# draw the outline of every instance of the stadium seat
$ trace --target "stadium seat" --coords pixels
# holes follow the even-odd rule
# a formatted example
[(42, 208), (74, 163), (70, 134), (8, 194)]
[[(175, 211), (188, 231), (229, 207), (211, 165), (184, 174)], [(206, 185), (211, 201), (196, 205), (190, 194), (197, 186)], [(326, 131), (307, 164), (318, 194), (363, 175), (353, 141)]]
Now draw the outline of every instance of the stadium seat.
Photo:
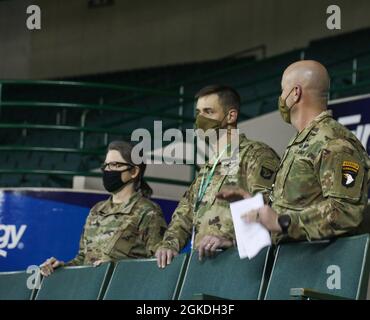
[(113, 267), (113, 263), (104, 263), (98, 267), (86, 266), (68, 267), (57, 269), (51, 276), (42, 279), (41, 287), (36, 296), (36, 300), (96, 300), (101, 299), (103, 295), (111, 274)]
[(27, 280), (30, 275), (23, 271), (17, 271), (15, 272), (4, 272), (0, 273), (0, 300), (29, 300), (33, 298), (34, 291), (27, 288)]
[(218, 254), (216, 257), (199, 261), (197, 252), (192, 253), (179, 296), (180, 300), (197, 299), (236, 299), (243, 300), (256, 299), (261, 298), (265, 281), (264, 282), (270, 250), (268, 247), (264, 249), (254, 258), (250, 260), (246, 259), (240, 260), (237, 249), (232, 248)]
[(282, 244), (278, 248), (275, 258), (274, 264), (267, 289), (265, 299), (271, 300), (295, 298), (296, 299), (330, 299), (342, 298), (357, 299), (365, 299), (369, 273), (369, 235), (366, 234), (357, 236), (338, 238), (334, 240)]
[(155, 259), (123, 260), (117, 263), (105, 294), (104, 299), (109, 300), (168, 300), (175, 299), (177, 295), (179, 285), (184, 273), (188, 256), (185, 253), (175, 257), (170, 265), (163, 269), (158, 268), (157, 263)]

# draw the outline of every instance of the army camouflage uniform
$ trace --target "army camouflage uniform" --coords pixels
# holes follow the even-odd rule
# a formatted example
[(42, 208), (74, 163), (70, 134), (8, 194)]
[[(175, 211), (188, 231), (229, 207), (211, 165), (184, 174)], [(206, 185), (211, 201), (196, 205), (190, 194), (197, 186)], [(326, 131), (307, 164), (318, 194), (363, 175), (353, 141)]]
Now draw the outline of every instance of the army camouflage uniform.
[(227, 174), (230, 170), (231, 158), (225, 157), (217, 164), (214, 175), (197, 210), (195, 208), (195, 204), (202, 177), (208, 174), (212, 165), (208, 162), (201, 169), (198, 175), (180, 201), (172, 217), (172, 220), (159, 247), (164, 248), (172, 249), (178, 252), (184, 247), (191, 236), (193, 225), (195, 226), (195, 235), (194, 248), (197, 248), (202, 238), (207, 235), (220, 236), (235, 242), (235, 236), (233, 224), (228, 202), (224, 200), (216, 199), (215, 195), (222, 187), (229, 186), (239, 186), (253, 195), (258, 192), (263, 192), (267, 200), (279, 163), (279, 157), (271, 148), (262, 143), (248, 140), (243, 134), (239, 136), (239, 156), (240, 162), (236, 164), (236, 170), (231, 171), (234, 174)]
[(272, 207), (278, 214), (289, 214), (291, 218), (291, 223), (286, 236), (279, 234), (273, 234), (273, 241), (278, 242), (286, 238), (291, 238), (297, 240), (310, 240), (326, 238), (343, 234), (352, 230), (360, 224), (363, 218), (363, 212), (368, 199), (367, 176), (369, 165), (368, 155), (359, 141), (351, 132), (332, 118), (331, 111), (324, 111), (306, 128), (295, 136), (288, 145), (278, 171), (271, 195)]
[(161, 210), (159, 206), (143, 196), (140, 192), (136, 192), (131, 197), (127, 203), (118, 204), (114, 204), (111, 196), (108, 200), (97, 203), (91, 210), (87, 218), (81, 238), (79, 251), (77, 255), (74, 259), (67, 263), (67, 265), (84, 265), (93, 264), (96, 260), (109, 261), (115, 261), (127, 258), (144, 258), (151, 257), (155, 253), (156, 245), (161, 241), (166, 228), (166, 224)]

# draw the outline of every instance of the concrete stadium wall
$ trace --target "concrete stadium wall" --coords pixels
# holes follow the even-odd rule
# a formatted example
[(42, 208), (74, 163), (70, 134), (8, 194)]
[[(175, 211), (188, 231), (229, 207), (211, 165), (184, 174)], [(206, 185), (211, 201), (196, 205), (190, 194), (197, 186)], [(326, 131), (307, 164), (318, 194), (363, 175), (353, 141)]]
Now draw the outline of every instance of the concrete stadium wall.
[[(156, 1), (141, 0), (131, 1), (116, 0), (114, 5), (100, 8), (88, 9), (87, 0), (13, 0), (0, 2), (0, 78), (47, 78), (98, 73), (220, 58), (239, 51), (266, 43), (268, 56), (304, 46), (311, 40), (332, 36), (370, 26), (368, 15), (370, 4), (368, 0), (345, 1), (339, 0), (334, 3), (341, 7), (342, 17), (342, 30), (328, 30), (326, 26), (326, 8), (333, 3), (328, 0), (313, 0), (309, 2), (290, 0), (231, 0), (227, 1), (207, 0), (172, 1), (168, 0)], [(41, 7), (42, 17), (41, 30), (29, 31), (26, 27), (26, 7), (30, 4), (37, 4)]]

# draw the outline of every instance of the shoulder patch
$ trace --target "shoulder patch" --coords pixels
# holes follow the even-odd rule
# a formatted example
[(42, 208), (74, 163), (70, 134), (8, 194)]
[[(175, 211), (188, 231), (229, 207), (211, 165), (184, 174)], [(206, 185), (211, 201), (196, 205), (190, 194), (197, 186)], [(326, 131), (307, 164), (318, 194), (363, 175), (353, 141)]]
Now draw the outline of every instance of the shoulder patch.
[(356, 178), (360, 167), (358, 163), (350, 161), (343, 161), (342, 166), (342, 185), (348, 188), (352, 187), (355, 183)]

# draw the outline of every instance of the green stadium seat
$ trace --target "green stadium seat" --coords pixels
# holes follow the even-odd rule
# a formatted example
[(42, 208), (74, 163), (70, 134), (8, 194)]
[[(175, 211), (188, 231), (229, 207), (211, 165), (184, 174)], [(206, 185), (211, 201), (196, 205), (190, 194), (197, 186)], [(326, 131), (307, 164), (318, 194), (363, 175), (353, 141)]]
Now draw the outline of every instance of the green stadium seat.
[[(359, 299), (365, 299), (369, 275), (369, 234), (356, 236), (339, 238), (332, 240), (310, 242), (290, 243), (280, 245), (277, 250), (273, 267), (265, 297), (265, 299), (272, 300), (283, 300), (291, 298), (308, 299), (334, 299), (338, 298)], [(339, 277), (334, 279), (335, 275)]]
[(103, 299), (110, 300), (168, 300), (175, 299), (177, 296), (179, 285), (184, 273), (188, 256), (185, 253), (175, 257), (170, 265), (163, 269), (158, 268), (156, 259), (122, 260), (117, 263)]
[(42, 279), (41, 287), (36, 296), (36, 300), (96, 300), (101, 299), (104, 294), (105, 289), (111, 275), (113, 267), (113, 263), (104, 263), (98, 267), (86, 266), (68, 267), (57, 269), (51, 276)]
[(0, 273), (0, 300), (29, 300), (33, 298), (34, 290), (27, 289), (27, 279), (32, 274), (28, 274), (24, 271), (18, 271), (14, 272), (4, 272)]
[(270, 252), (270, 248), (263, 249), (256, 257), (251, 260), (245, 259), (240, 259), (236, 248), (231, 248), (220, 253), (215, 257), (199, 261), (198, 254), (195, 250), (191, 256), (180, 293), (179, 299), (184, 300), (204, 298), (209, 299), (236, 299), (240, 300), (259, 299), (262, 295), (265, 282), (265, 276)]

